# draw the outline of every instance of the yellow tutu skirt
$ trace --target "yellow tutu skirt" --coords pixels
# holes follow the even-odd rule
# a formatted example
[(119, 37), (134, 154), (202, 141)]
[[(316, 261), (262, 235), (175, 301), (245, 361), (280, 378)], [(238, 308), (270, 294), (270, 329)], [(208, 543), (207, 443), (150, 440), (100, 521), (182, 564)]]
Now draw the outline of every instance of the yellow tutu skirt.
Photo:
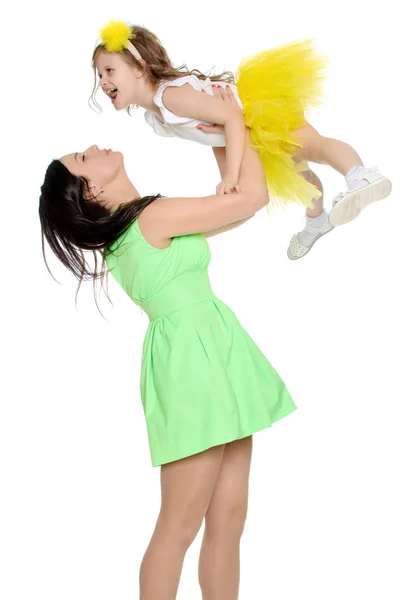
[(287, 45), (257, 54), (242, 61), (237, 71), (236, 80), (239, 95), (242, 102), (246, 126), (250, 129), (252, 144), (262, 159), (271, 200), (279, 203), (298, 202), (306, 206), (311, 205), (313, 200), (320, 197), (321, 193), (314, 185), (308, 182), (301, 176), (301, 172), (308, 168), (307, 163), (294, 161), (295, 154), (301, 145), (295, 134), (296, 130), (306, 124), (305, 114), (308, 108), (316, 106), (322, 103), (324, 72), (327, 62), (326, 58), (317, 55), (311, 40)]

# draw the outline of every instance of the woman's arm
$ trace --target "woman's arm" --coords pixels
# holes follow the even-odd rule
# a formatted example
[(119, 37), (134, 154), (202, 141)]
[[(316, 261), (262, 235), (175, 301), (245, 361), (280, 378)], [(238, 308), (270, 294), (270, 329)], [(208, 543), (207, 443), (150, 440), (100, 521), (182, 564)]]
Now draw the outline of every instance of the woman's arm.
[(198, 198), (163, 198), (156, 200), (143, 210), (140, 216), (140, 224), (143, 234), (149, 242), (156, 246), (163, 245), (173, 237), (195, 233), (206, 233), (249, 218), (256, 212), (266, 206), (269, 200), (264, 171), (259, 155), (250, 145), (248, 136), (239, 181), (241, 192), (232, 194), (211, 196)]
[(209, 238), (219, 234), (224, 233), (231, 230), (236, 228), (248, 221), (248, 220), (254, 216), (254, 214), (248, 217), (230, 224), (223, 226), (224, 227), (217, 228), (207, 232), (203, 232), (203, 235), (207, 238)]
[(178, 116), (184, 116), (223, 125), (226, 142), (226, 173), (227, 181), (237, 183), (245, 149), (245, 125), (243, 113), (238, 107), (228, 102), (221, 102), (220, 98), (196, 91), (189, 83), (179, 87), (167, 87), (163, 94), (164, 105), (172, 112)]
[[(213, 151), (217, 162), (221, 178), (223, 179), (226, 169), (226, 151), (225, 147), (213, 147)], [(253, 214), (248, 217), (241, 220), (210, 231), (208, 232), (204, 232), (205, 237), (209, 238), (210, 237), (223, 233), (238, 227), (246, 222), (255, 215)]]

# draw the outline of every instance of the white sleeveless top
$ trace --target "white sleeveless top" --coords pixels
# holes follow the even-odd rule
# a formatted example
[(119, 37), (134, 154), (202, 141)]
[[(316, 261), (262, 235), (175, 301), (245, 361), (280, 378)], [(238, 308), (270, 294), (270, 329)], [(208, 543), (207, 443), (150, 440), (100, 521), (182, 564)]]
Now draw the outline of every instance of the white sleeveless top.
[[(170, 86), (181, 86), (188, 83), (197, 91), (204, 89), (207, 94), (213, 95), (212, 87), (213, 83), (226, 87), (226, 83), (222, 82), (211, 82), (210, 77), (205, 80), (200, 80), (196, 75), (188, 75), (174, 80), (161, 82), (154, 97), (154, 102), (159, 108), (163, 119), (163, 123), (152, 111), (146, 111), (144, 116), (146, 121), (153, 129), (156, 134), (165, 137), (178, 137), (200, 143), (207, 146), (222, 147), (226, 146), (225, 139), (225, 135), (221, 133), (207, 133), (195, 128), (200, 124), (211, 125), (212, 123), (205, 121), (184, 117), (177, 116), (166, 108), (163, 103), (163, 94), (165, 89)], [(230, 87), (240, 108), (242, 108), (242, 104), (238, 95), (237, 89), (234, 84), (229, 84)]]

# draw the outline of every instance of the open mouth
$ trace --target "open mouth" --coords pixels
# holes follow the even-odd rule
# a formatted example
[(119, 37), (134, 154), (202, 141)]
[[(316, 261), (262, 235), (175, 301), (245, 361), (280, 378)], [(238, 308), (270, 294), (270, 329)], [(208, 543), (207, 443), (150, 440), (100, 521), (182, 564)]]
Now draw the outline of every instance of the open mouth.
[(113, 88), (109, 90), (108, 89), (107, 94), (112, 100), (113, 102), (116, 99), (118, 91), (117, 88)]

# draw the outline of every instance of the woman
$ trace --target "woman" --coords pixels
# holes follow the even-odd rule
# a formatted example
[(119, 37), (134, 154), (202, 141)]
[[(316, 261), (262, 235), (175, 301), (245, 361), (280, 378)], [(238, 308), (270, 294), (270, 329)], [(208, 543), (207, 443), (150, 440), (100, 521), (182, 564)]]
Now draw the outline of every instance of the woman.
[[(199, 578), (204, 600), (237, 600), (239, 587), (239, 546), (247, 511), (249, 474), (252, 448), (252, 434), (293, 412), (296, 408), (282, 380), (240, 324), (232, 311), (212, 293), (207, 274), (210, 252), (206, 237), (240, 225), (269, 202), (264, 173), (258, 153), (250, 147), (248, 135), (240, 179), (240, 193), (194, 198), (141, 197), (126, 174), (121, 153), (92, 146), (85, 151), (66, 155), (50, 164), (43, 183), (39, 210), (43, 235), (60, 260), (80, 279), (103, 277), (104, 264), (128, 294), (148, 315), (150, 320), (144, 343), (140, 386), (153, 466), (161, 465), (161, 507), (155, 530), (140, 568), (141, 600), (175, 600), (185, 554), (205, 518), (205, 530), (200, 558)], [(102, 270), (93, 272), (87, 264), (82, 250), (90, 250), (103, 256)]]

